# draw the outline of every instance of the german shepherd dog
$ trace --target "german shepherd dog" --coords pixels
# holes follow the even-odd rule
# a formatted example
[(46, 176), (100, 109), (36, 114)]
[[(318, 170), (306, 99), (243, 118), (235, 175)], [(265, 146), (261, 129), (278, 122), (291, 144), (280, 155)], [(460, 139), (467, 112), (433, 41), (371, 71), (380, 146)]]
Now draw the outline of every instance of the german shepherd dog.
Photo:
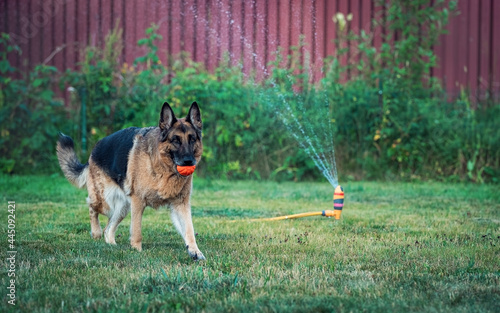
[(131, 210), (130, 239), (131, 246), (140, 252), (142, 248), (141, 221), (146, 205), (157, 209), (165, 206), (170, 207), (172, 220), (177, 230), (183, 237), (189, 256), (195, 260), (206, 259), (197, 246), (192, 222), (190, 200), (192, 188), (192, 175), (183, 176), (177, 171), (177, 166), (190, 166), (197, 165), (202, 156), (202, 123), (200, 110), (196, 102), (192, 103), (187, 117), (177, 119), (169, 104), (165, 102), (161, 110), (158, 127), (137, 128), (133, 127), (121, 130), (99, 141), (94, 148), (87, 163), (82, 165), (75, 154), (73, 139), (61, 133), (57, 145), (57, 154), (60, 166), (65, 176), (71, 183), (80, 188), (87, 184), (91, 231), (92, 238), (100, 238), (103, 233), (98, 219), (99, 214), (106, 215), (109, 219), (104, 231), (104, 239), (109, 244), (115, 244), (115, 234), (117, 226)]

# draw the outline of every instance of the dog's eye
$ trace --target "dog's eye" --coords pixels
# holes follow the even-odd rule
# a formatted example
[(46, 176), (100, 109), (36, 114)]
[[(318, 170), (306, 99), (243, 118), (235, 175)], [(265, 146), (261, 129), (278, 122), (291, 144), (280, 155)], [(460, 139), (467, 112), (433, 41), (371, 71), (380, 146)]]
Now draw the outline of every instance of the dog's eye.
[(177, 136), (172, 139), (172, 143), (176, 145), (180, 145), (181, 143), (180, 138)]
[(189, 142), (192, 144), (196, 141), (194, 137), (195, 136), (189, 135)]

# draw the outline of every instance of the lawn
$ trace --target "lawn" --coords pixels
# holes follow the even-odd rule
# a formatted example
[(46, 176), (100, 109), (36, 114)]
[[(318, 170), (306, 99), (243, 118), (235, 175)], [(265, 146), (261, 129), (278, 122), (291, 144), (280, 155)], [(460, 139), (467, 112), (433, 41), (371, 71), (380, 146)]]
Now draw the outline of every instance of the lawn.
[(102, 240), (91, 240), (88, 210), (85, 203), (86, 191), (74, 188), (60, 176), (0, 177), (0, 194), (3, 204), (1, 229), (4, 236), (1, 247), (2, 259), (7, 257), (7, 200), (16, 202), (16, 307), (7, 304), (7, 262), (2, 268), (2, 300), (0, 311), (45, 312), (112, 312), (193, 311), (364, 312), (500, 312), (500, 194), (498, 186), (435, 183), (363, 182), (345, 183), (346, 201), (341, 221), (320, 217), (272, 222), (248, 222), (249, 218), (270, 217), (332, 208), (333, 188), (326, 183), (285, 183), (246, 181), (213, 181), (196, 178), (192, 200), (194, 224), (198, 245), (208, 260), (195, 263), (190, 259), (170, 220), (168, 210), (146, 210), (143, 222), (143, 252), (132, 251), (128, 242), (130, 215), (123, 221), (117, 232), (117, 246), (109, 246)]

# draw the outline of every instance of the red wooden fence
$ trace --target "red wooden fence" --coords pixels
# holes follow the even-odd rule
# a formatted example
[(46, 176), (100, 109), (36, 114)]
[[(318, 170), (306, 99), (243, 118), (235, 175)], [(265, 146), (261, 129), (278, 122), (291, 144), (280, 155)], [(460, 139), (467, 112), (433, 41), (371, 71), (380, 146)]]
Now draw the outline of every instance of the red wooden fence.
[[(82, 48), (88, 45), (102, 45), (105, 36), (117, 21), (123, 30), (123, 62), (132, 63), (134, 59), (144, 53), (144, 49), (137, 46), (137, 40), (144, 37), (145, 30), (153, 23), (160, 24), (159, 33), (165, 38), (159, 44), (161, 60), (168, 63), (167, 56), (188, 50), (194, 60), (204, 62), (211, 69), (227, 54), (234, 65), (243, 60), (243, 70), (248, 73), (253, 68), (260, 76), (265, 75), (266, 64), (274, 59), (277, 46), (283, 47), (285, 52), (299, 43), (299, 35), (304, 34), (311, 67), (317, 70), (325, 57), (334, 54), (336, 29), (332, 18), (335, 13), (354, 14), (349, 27), (356, 32), (362, 29), (375, 33), (375, 45), (379, 46), (383, 41), (369, 21), (384, 8), (376, 8), (372, 0), (168, 0), (0, 0), (0, 32), (8, 32), (24, 53), (20, 56), (12, 55), (11, 60), (16, 67), (25, 70), (45, 61), (62, 69), (75, 67), (80, 58)], [(459, 0), (460, 15), (452, 17), (448, 26), (449, 34), (443, 35), (435, 49), (439, 62), (431, 75), (441, 78), (450, 95), (457, 96), (462, 89), (469, 92), (473, 100), (482, 100), (490, 96), (500, 99), (500, 0)]]

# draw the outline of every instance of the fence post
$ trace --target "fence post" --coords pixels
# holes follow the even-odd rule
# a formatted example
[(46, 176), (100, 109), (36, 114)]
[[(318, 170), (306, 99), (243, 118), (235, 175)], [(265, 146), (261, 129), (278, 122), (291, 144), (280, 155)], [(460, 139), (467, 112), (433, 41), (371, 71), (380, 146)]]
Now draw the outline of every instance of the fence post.
[(81, 130), (82, 134), (81, 138), (82, 142), (82, 158), (86, 158), (87, 151), (87, 147), (86, 126), (86, 91), (85, 87), (80, 89), (81, 109)]

